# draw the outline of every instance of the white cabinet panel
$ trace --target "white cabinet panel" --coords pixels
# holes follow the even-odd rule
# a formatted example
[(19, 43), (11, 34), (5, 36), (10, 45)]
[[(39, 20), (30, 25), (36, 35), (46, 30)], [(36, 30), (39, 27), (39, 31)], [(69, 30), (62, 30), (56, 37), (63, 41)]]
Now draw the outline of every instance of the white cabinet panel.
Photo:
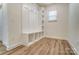
[(23, 32), (29, 31), (29, 28), (28, 30), (29, 26), (29, 9), (24, 7), (23, 6), (22, 18), (22, 32)]
[(40, 18), (39, 13), (39, 11), (37, 7), (34, 5), (35, 6), (31, 5), (33, 6), (29, 5), (23, 5), (22, 14), (23, 14), (22, 17), (22, 31), (23, 33), (32, 32), (41, 31), (41, 30), (40, 27), (41, 29), (39, 18), (40, 20), (39, 16)]

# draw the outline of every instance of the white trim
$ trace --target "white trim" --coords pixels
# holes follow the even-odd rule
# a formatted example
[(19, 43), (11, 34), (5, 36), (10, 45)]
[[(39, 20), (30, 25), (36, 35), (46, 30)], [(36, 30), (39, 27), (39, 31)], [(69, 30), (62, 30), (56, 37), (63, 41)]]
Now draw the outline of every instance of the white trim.
[(54, 38), (62, 40), (66, 40), (66, 38), (54, 36), (45, 36), (49, 38)]
[(21, 45), (21, 42), (17, 42), (19, 43), (16, 43), (7, 47), (7, 51), (17, 47)]
[(7, 47), (7, 51), (17, 47), (21, 45), (29, 46), (43, 38), (42, 36), (41, 38), (37, 39), (34, 41), (27, 44), (26, 42), (26, 44), (22, 42), (18, 42), (14, 44)]
[(4, 41), (4, 42), (1, 43), (6, 47), (7, 50), (8, 46), (8, 43)]
[(72, 43), (68, 40), (67, 40), (69, 43), (72, 49), (76, 55), (79, 55), (79, 52), (78, 54), (77, 50)]
[(54, 38), (62, 40), (66, 40), (64, 38), (60, 37), (54, 37), (48, 36), (44, 36), (40, 38), (35, 40), (35, 41), (28, 43), (27, 46), (29, 46), (42, 39), (43, 38), (47, 38), (45, 37), (50, 38)]

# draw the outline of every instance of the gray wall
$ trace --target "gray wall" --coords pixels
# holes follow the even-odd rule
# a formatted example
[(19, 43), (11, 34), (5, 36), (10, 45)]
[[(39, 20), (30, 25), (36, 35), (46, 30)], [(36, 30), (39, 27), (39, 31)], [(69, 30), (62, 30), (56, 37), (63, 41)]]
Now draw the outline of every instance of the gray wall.
[(77, 52), (79, 53), (79, 4), (70, 4), (69, 9), (69, 40), (72, 45)]
[(3, 25), (2, 16), (2, 8), (0, 8), (0, 42), (2, 39), (2, 23)]

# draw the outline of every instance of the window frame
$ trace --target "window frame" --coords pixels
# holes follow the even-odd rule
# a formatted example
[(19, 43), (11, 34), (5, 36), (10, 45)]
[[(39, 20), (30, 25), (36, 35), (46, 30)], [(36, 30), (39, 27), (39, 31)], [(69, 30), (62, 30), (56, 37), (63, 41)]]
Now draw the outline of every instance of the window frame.
[[(57, 11), (56, 10), (50, 10), (50, 11), (48, 11), (48, 20), (49, 22), (52, 22), (52, 21), (57, 21)], [(50, 12), (51, 14), (49, 14)], [(51, 13), (51, 12), (53, 12)], [(52, 14), (52, 13), (54, 13)], [(50, 17), (52, 17), (50, 18)], [(51, 18), (52, 18), (52, 19)], [(51, 19), (51, 20), (50, 20)]]

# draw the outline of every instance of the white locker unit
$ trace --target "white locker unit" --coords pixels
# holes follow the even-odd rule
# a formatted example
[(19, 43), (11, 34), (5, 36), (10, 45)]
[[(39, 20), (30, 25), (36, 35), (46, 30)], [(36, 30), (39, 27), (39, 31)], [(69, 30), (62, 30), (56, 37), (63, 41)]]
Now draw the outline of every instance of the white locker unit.
[(22, 7), (22, 34), (23, 34), (25, 38), (23, 39), (26, 40), (26, 37), (25, 36), (27, 36), (27, 43), (30, 43), (35, 41), (43, 37), (42, 32), (42, 26), (41, 28), (42, 24), (42, 20), (41, 16), (42, 16), (39, 8), (41, 8), (36, 4), (23, 4)]

